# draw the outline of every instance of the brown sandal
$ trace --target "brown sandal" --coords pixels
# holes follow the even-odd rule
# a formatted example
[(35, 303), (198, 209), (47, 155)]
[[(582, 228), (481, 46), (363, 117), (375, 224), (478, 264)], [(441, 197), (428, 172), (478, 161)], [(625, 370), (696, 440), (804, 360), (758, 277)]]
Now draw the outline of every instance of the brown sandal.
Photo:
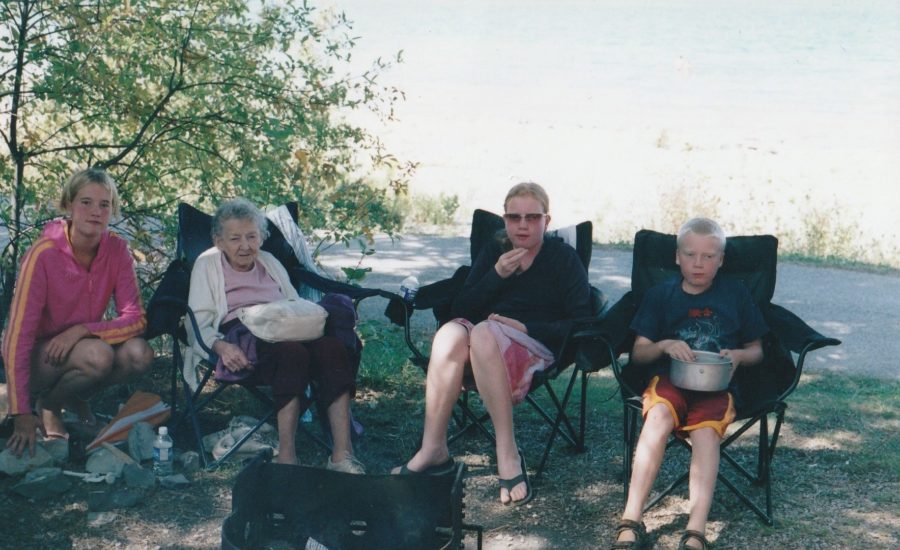
[(687, 549), (688, 550), (695, 548), (695, 547), (686, 545), (686, 542), (691, 539), (695, 539), (701, 543), (700, 550), (707, 550), (710, 542), (705, 537), (703, 533), (695, 530), (685, 530), (680, 540), (679, 547), (678, 545), (679, 550)]
[(635, 550), (644, 548), (646, 535), (646, 530), (643, 522), (638, 522), (627, 519), (622, 519), (616, 529), (616, 539), (625, 531), (632, 531), (635, 536), (635, 541), (622, 541), (616, 540), (610, 550), (627, 550), (631, 549)]

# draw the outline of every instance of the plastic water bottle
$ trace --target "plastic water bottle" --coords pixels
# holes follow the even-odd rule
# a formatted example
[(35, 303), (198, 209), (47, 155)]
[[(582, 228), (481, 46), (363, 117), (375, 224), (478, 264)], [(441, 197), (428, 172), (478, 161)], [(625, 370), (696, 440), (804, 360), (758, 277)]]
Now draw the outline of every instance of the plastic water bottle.
[(414, 275), (410, 275), (401, 282), (400, 289), (401, 298), (408, 303), (414, 303), (416, 295), (419, 289), (419, 281)]
[(172, 475), (174, 458), (173, 453), (173, 439), (169, 436), (167, 427), (163, 426), (158, 429), (158, 435), (154, 441), (153, 446), (153, 471), (158, 476), (165, 476)]

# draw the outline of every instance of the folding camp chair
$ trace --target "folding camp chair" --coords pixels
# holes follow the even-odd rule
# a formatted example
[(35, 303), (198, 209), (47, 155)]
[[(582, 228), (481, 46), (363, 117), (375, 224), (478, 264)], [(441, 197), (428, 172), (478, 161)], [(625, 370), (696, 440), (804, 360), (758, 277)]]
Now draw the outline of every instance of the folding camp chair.
[[(272, 399), (257, 386), (239, 381), (235, 382), (216, 381), (216, 387), (211, 391), (204, 391), (213, 375), (217, 356), (202, 343), (195, 317), (187, 303), (191, 269), (196, 258), (213, 244), (210, 235), (211, 216), (183, 202), (178, 208), (179, 228), (175, 259), (169, 266), (161, 282), (148, 305), (148, 339), (164, 334), (172, 336), (171, 401), (174, 407), (177, 402), (177, 385), (180, 377), (183, 387), (184, 409), (172, 425), (177, 429), (185, 419), (190, 423), (202, 461), (206, 467), (214, 468), (234, 453), (266, 423), (271, 421), (276, 413)], [(199, 412), (229, 387), (243, 387), (261, 403), (266, 411), (258, 423), (245, 433), (222, 457), (207, 464), (198, 417)], [(345, 294), (357, 304), (362, 299), (373, 296), (393, 298), (397, 295), (385, 291), (352, 286), (325, 278), (304, 268), (276, 225), (269, 223), (270, 234), (261, 247), (275, 256), (287, 270), (293, 285), (298, 288), (304, 284), (321, 291)], [(201, 364), (201, 379), (195, 390), (182, 377), (184, 362), (182, 347), (187, 345), (187, 330), (193, 330), (207, 357)], [(315, 441), (327, 449), (328, 443), (308, 430), (301, 423), (301, 428)], [(287, 205), (293, 219), (297, 221), (297, 204)], [(188, 326), (183, 325), (185, 316), (188, 320)]]
[[(584, 450), (586, 423), (586, 398), (589, 374), (600, 368), (584, 350), (584, 345), (596, 337), (602, 313), (607, 302), (601, 291), (592, 287), (592, 317), (575, 320), (554, 363), (543, 371), (535, 373), (526, 400), (551, 428), (535, 478), (539, 478), (547, 461), (555, 439), (559, 435), (579, 452)], [(414, 303), (404, 302), (399, 296), (389, 303), (386, 315), (395, 323), (404, 326), (406, 341), (413, 355), (409, 360), (426, 371), (430, 357), (419, 350), (410, 334), (410, 317), (415, 310), (432, 310), (439, 326), (451, 319), (451, 305), (464, 283), (471, 266), (461, 266), (451, 278), (422, 287), (416, 295)], [(472, 410), (469, 393), (477, 390), (473, 380), (466, 380), (454, 417), (458, 429), (448, 438), (451, 443), (471, 429), (476, 429), (493, 442), (494, 436), (486, 426), (487, 414), (478, 414)], [(470, 256), (473, 263), (485, 244), (493, 240), (505, 227), (503, 219), (498, 215), (479, 209), (474, 212), (470, 240)], [(549, 232), (552, 237), (561, 238), (574, 247), (586, 271), (590, 263), (592, 248), (592, 222), (584, 222), (576, 226)], [(577, 430), (567, 410), (576, 382), (581, 379), (578, 424)], [(571, 365), (575, 365), (561, 400), (551, 383)], [(536, 400), (535, 395), (542, 387), (554, 406), (550, 412)]]
[(381, 548), (404, 549), (455, 549), (463, 547), (464, 531), (475, 532), (477, 548), (482, 548), (482, 527), (464, 523), (464, 484), (465, 464), (459, 462), (453, 472), (438, 476), (356, 475), (300, 466), (273, 464), (258, 458), (245, 467), (237, 477), (232, 495), (232, 513), (223, 523), (221, 548), (226, 549), (261, 548), (328, 548), (332, 550)]
[[(765, 511), (720, 470), (718, 476), (722, 483), (767, 524), (773, 525), (771, 467), (789, 396), (797, 387), (807, 353), (826, 346), (838, 345), (841, 341), (821, 335), (785, 308), (771, 303), (776, 281), (777, 239), (769, 235), (728, 237), (724, 262), (717, 276), (735, 278), (745, 283), (771, 331), (763, 338), (764, 360), (760, 365), (739, 369), (735, 376), (733, 393), (736, 412), (735, 424), (720, 444), (722, 464), (727, 464), (752, 484), (764, 487)], [(624, 492), (627, 497), (642, 408), (641, 395), (649, 380), (643, 379), (640, 368), (630, 368), (619, 361), (619, 354), (630, 353), (634, 338), (628, 327), (645, 293), (650, 287), (672, 277), (681, 276), (675, 261), (676, 236), (641, 229), (635, 236), (632, 272), (632, 289), (610, 309), (604, 321), (604, 332), (615, 376), (619, 383), (624, 404)], [(755, 473), (744, 466), (731, 445), (755, 425), (759, 425)], [(689, 478), (686, 471), (647, 503), (648, 510)], [(667, 447), (679, 445), (691, 450), (689, 442), (673, 437)], [(769, 415), (774, 415), (774, 428), (769, 431)], [(798, 354), (796, 365), (790, 352)]]

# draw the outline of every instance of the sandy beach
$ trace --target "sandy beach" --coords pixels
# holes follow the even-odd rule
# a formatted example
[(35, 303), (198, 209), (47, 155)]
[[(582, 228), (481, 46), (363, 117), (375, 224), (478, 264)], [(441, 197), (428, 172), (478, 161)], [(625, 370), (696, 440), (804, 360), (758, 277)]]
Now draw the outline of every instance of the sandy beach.
[(474, 207), (500, 208), (507, 187), (520, 180), (537, 180), (549, 190), (556, 225), (592, 219), (600, 241), (628, 241), (640, 226), (669, 231), (686, 216), (703, 214), (721, 218), (732, 234), (764, 232), (777, 234), (785, 245), (818, 239), (870, 261), (900, 264), (900, 224), (895, 212), (900, 203), (900, 56), (900, 4), (879, 0), (851, 4), (819, 1), (779, 2), (664, 2), (504, 1), (418, 2), (395, 0), (373, 3), (349, 0), (339, 6), (355, 24), (354, 68), (403, 49), (403, 62), (382, 75), (381, 83), (399, 86), (408, 98), (397, 107), (397, 120), (385, 125), (367, 121), (395, 155), (421, 163), (410, 186), (414, 194), (456, 193), (460, 199), (459, 217), (465, 221)]

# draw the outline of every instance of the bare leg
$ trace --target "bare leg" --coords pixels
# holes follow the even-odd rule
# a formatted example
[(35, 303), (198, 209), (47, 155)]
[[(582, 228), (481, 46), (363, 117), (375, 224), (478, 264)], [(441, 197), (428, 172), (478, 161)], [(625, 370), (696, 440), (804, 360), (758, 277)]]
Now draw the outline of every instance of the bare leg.
[[(100, 384), (104, 387), (111, 386), (136, 380), (149, 371), (153, 360), (153, 350), (143, 338), (134, 338), (114, 347), (114, 354), (113, 365), (109, 375)], [(96, 424), (96, 419), (91, 410), (87, 396), (79, 395), (66, 407), (76, 412), (83, 423), (91, 425)]]
[[(690, 509), (687, 529), (705, 533), (707, 520), (716, 483), (720, 456), (720, 436), (713, 428), (701, 428), (690, 433), (692, 448), (689, 485), (689, 491)], [(688, 540), (686, 546), (698, 541)]]
[(112, 372), (104, 382), (105, 386), (110, 386), (134, 381), (148, 372), (152, 365), (154, 355), (152, 349), (143, 338), (133, 338), (115, 347), (115, 355)]
[(87, 399), (106, 380), (112, 369), (114, 357), (113, 348), (99, 339), (90, 338), (80, 340), (72, 349), (66, 362), (62, 365), (52, 365), (45, 358), (42, 347), (36, 351), (32, 365), (32, 382), (36, 390), (47, 389), (39, 404), (44, 425), (48, 433), (67, 434), (61, 418), (61, 408), (74, 401)]
[(353, 451), (350, 428), (351, 421), (349, 412), (350, 400), (349, 393), (344, 393), (332, 402), (327, 409), (327, 413), (332, 436), (333, 447), (332, 450), (332, 462), (338, 462), (343, 460), (349, 456), (353, 456)]
[[(408, 462), (407, 467), (414, 471), (421, 471), (429, 466), (442, 463), (449, 458), (449, 450), (447, 444), (447, 429), (452, 411), (461, 391), (465, 366), (469, 358), (468, 335), (464, 327), (456, 323), (448, 323), (439, 329), (434, 339), (426, 380), (426, 390), (425, 421), (421, 448)], [(399, 473), (399, 468), (395, 468), (392, 473)]]
[[(636, 448), (632, 473), (626, 505), (622, 517), (639, 523), (642, 519), (642, 513), (651, 488), (657, 476), (663, 457), (668, 437), (674, 428), (674, 420), (668, 408), (663, 404), (657, 404), (650, 409), (644, 422)], [(627, 541), (634, 540), (634, 532), (624, 530), (618, 540)]]
[(296, 435), (300, 411), (300, 402), (299, 397), (295, 397), (277, 411), (277, 423), (279, 435), (279, 450), (276, 462), (284, 464), (297, 464), (295, 435)]
[[(492, 333), (486, 324), (482, 323), (474, 328), (471, 337), (471, 354), (472, 366), (479, 393), (491, 418), (495, 431), (498, 472), (501, 479), (511, 479), (522, 473), (518, 451), (514, 435), (512, 408), (512, 399), (508, 376), (500, 354), (499, 347)], [(527, 485), (523, 482), (515, 486), (507, 495), (506, 489), (501, 489), (500, 499), (502, 503), (524, 499), (527, 494)]]

